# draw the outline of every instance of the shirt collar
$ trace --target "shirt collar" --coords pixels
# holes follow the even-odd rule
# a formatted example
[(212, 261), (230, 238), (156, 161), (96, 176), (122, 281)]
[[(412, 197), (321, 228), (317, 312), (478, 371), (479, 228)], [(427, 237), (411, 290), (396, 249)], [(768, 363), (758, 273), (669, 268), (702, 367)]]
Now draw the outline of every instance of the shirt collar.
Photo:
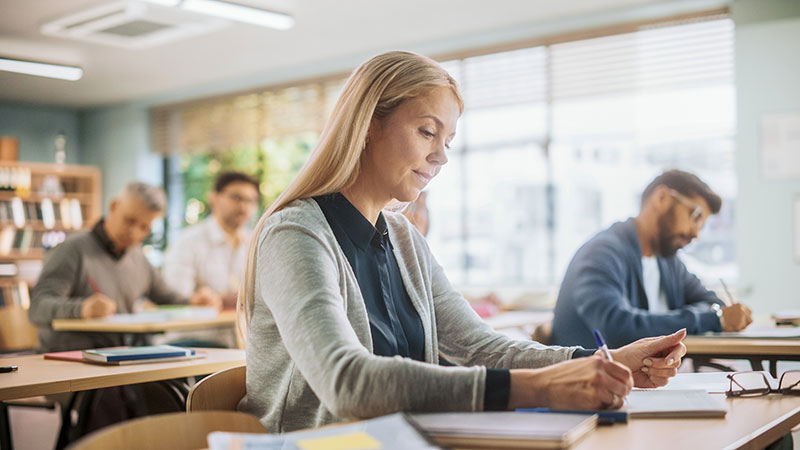
[(314, 198), (327, 213), (342, 229), (350, 240), (359, 248), (363, 250), (371, 243), (378, 246), (388, 239), (388, 227), (381, 211), (374, 227), (349, 200), (340, 193), (335, 193), (316, 197)]
[(125, 250), (121, 251), (117, 251), (113, 242), (107, 234), (103, 226), (105, 218), (101, 218), (95, 225), (92, 230), (91, 233), (98, 241), (103, 249), (113, 258), (117, 260), (121, 259), (125, 255)]
[(215, 217), (212, 215), (206, 219), (206, 227), (208, 231), (210, 240), (216, 244), (221, 244), (227, 242), (226, 236), (224, 230), (220, 226)]

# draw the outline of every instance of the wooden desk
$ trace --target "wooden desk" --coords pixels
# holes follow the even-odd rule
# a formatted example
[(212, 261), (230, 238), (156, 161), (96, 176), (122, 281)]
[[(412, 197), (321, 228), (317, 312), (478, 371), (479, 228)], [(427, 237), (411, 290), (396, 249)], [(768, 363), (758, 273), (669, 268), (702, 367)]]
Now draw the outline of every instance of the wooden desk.
[(13, 365), (20, 366), (18, 371), (0, 374), (0, 401), (51, 394), (81, 391), (109, 387), (209, 374), (223, 369), (245, 365), (245, 354), (243, 350), (202, 348), (197, 350), (205, 353), (206, 357), (193, 360), (119, 366), (106, 366), (67, 361), (47, 360), (41, 355), (31, 355), (9, 358), (0, 358), (0, 366)]
[(793, 427), (800, 423), (800, 397), (773, 395), (761, 398), (737, 399), (728, 399), (729, 412), (724, 419), (632, 419), (627, 425), (621, 424), (600, 427), (577, 446), (576, 449), (599, 449), (603, 448), (628, 449), (668, 450), (690, 448), (738, 449), (760, 449), (790, 432)]
[(218, 327), (234, 327), (236, 322), (236, 311), (223, 311), (213, 318), (189, 319), (182, 319), (147, 322), (113, 322), (96, 319), (53, 319), (52, 324), (53, 330), (60, 331), (100, 332), (115, 333), (131, 333), (142, 334), (181, 330), (189, 330)]
[(726, 338), (699, 336), (687, 336), (684, 342), (687, 348), (687, 357), (719, 358), (728, 359), (745, 359), (750, 361), (754, 370), (762, 370), (761, 365), (763, 361), (769, 361), (769, 370), (773, 377), (777, 377), (777, 361), (800, 361), (800, 339), (768, 339), (746, 338)]

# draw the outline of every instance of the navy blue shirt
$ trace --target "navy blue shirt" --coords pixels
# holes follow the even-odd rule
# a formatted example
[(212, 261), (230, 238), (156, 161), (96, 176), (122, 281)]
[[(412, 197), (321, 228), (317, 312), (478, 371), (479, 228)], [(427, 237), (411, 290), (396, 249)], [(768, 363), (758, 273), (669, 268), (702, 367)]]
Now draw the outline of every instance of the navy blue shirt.
[[(398, 264), (392, 250), (392, 245), (384, 217), (380, 214), (374, 227), (340, 192), (315, 198), (353, 270), (366, 305), (372, 337), (374, 354), (384, 356), (404, 356), (420, 361), (425, 359), (424, 331), (422, 322), (404, 286)], [(484, 410), (507, 410), (510, 387), (510, 371), (505, 369), (487, 369)]]

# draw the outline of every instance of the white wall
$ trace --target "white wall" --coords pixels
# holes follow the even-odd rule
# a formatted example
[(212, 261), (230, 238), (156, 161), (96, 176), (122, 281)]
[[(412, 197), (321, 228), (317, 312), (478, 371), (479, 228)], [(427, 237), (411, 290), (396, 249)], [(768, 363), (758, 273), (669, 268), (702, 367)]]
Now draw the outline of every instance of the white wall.
[(800, 308), (800, 265), (793, 260), (792, 242), (792, 204), (794, 196), (800, 194), (800, 180), (780, 181), (765, 180), (760, 171), (760, 123), (762, 114), (791, 111), (800, 112), (800, 2), (793, 0), (738, 0), (732, 6), (732, 13), (736, 26), (735, 36), (738, 125), (737, 148), (737, 170), (739, 189), (737, 220), (737, 256), (740, 267), (740, 291), (748, 295), (742, 299), (751, 306), (757, 314), (767, 314), (779, 308)]

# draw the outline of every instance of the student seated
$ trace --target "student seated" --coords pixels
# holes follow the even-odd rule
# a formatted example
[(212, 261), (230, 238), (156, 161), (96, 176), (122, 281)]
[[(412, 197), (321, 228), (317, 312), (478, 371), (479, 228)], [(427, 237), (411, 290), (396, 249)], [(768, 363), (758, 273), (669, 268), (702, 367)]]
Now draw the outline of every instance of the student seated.
[(641, 210), (638, 216), (616, 224), (596, 235), (580, 248), (568, 266), (557, 300), (552, 330), (552, 343), (558, 345), (591, 345), (593, 341), (592, 329), (601, 330), (610, 347), (620, 347), (642, 338), (670, 333), (684, 327), (690, 335), (712, 331), (739, 331), (752, 322), (751, 310), (740, 303), (727, 306), (711, 291), (705, 288), (696, 276), (689, 272), (675, 253), (696, 238), (710, 214), (719, 213), (721, 198), (694, 174), (672, 169), (655, 178), (643, 192)]
[(150, 233), (152, 222), (164, 213), (165, 205), (164, 193), (160, 188), (133, 181), (111, 202), (108, 214), (95, 225), (91, 231), (76, 233), (49, 252), (41, 274), (32, 291), (29, 317), (32, 323), (38, 326), (38, 352), (49, 352), (117, 346), (123, 345), (123, 335), (119, 333), (57, 332), (52, 329), (51, 320), (59, 318), (100, 318), (116, 313), (131, 313), (135, 302), (143, 297), (160, 304), (186, 304), (220, 306), (219, 297), (205, 290), (195, 293), (191, 298), (178, 294), (166, 285), (158, 270), (152, 267), (142, 252), (141, 244)]
[[(345, 85), (315, 150), (296, 178), (262, 217), (253, 234), (239, 307), (246, 326), (247, 394), (239, 408), (259, 417), (270, 432), (283, 432), (345, 420), (362, 419), (400, 411), (479, 411), (541, 406), (571, 409), (618, 408), (633, 386), (652, 387), (664, 385), (674, 375), (684, 353), (683, 332), (637, 342), (613, 352), (614, 363), (579, 347), (549, 347), (530, 341), (514, 341), (492, 330), (449, 283), (422, 236), (402, 214), (383, 211), (391, 202), (412, 202), (447, 161), (447, 150), (464, 105), (455, 80), (434, 61), (409, 52), (390, 52), (371, 58), (354, 71)], [(440, 353), (459, 366), (438, 366)]]
[(237, 293), (244, 269), (248, 244), (251, 231), (248, 226), (257, 208), (259, 200), (258, 182), (250, 175), (239, 172), (226, 172), (217, 177), (213, 191), (209, 195), (211, 215), (201, 223), (183, 230), (177, 240), (169, 246), (165, 255), (164, 268), (164, 278), (173, 289), (185, 296), (189, 296), (205, 286), (222, 296), (225, 307), (235, 307)]

